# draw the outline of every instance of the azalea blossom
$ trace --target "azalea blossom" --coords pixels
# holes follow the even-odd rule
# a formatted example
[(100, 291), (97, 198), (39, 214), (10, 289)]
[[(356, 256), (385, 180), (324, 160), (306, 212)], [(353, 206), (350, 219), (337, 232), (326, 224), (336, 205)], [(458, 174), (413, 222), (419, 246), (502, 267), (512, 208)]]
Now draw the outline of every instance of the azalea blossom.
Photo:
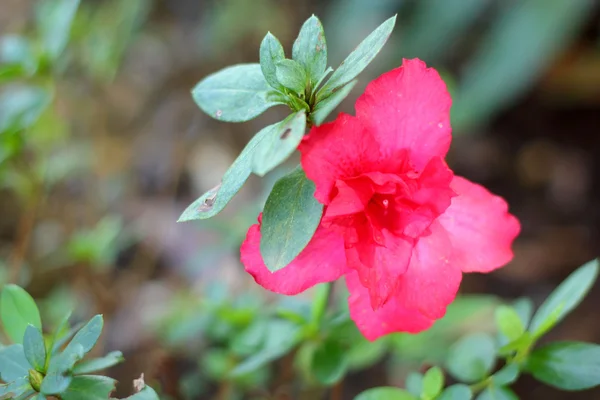
[(404, 60), (402, 66), (384, 74), (370, 83), (355, 104), (356, 116), (341, 113), (335, 121), (311, 129), (299, 147), (303, 170), (316, 186), (315, 198), (325, 206), (321, 222), (311, 241), (295, 260), (274, 274), (266, 268), (260, 254), (260, 222), (250, 228), (241, 249), (241, 259), (246, 269), (260, 285), (274, 292), (293, 295), (319, 283), (333, 281), (345, 275), (349, 293), (350, 315), (365, 337), (372, 340), (391, 332), (418, 332), (428, 328), (445, 314), (446, 308), (454, 299), (464, 272), (489, 272), (508, 263), (513, 257), (511, 246), (520, 229), (519, 221), (509, 213), (506, 202), (479, 185), (454, 175), (444, 160), (451, 141), (450, 111), (451, 98), (439, 74), (419, 60)]

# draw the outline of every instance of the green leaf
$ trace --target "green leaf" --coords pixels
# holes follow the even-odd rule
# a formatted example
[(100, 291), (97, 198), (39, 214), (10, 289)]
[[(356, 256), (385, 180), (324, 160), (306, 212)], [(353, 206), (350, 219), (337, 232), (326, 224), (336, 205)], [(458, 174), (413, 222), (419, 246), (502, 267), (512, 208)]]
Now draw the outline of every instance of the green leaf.
[(308, 78), (305, 71), (299, 63), (293, 60), (285, 59), (276, 63), (276, 75), (277, 79), (282, 85), (298, 94), (304, 93), (307, 85)]
[(270, 86), (278, 90), (279, 90), (283, 87), (276, 77), (276, 63), (285, 59), (285, 56), (283, 47), (276, 37), (269, 32), (268, 32), (261, 43), (260, 48), (260, 62), (261, 70), (265, 79)]
[(30, 367), (28, 362), (25, 356), (23, 346), (20, 344), (14, 344), (0, 349), (0, 379), (6, 382), (10, 382), (22, 377), (28, 376), (28, 370)]
[(518, 364), (508, 364), (501, 369), (492, 376), (492, 380), (496, 385), (501, 386), (505, 386), (510, 384), (514, 382), (518, 379), (520, 372)]
[(238, 64), (221, 70), (208, 76), (198, 83), (192, 91), (192, 95), (195, 101), (204, 112), (216, 119), (229, 122), (241, 122), (250, 120), (261, 114), (267, 109), (282, 102), (269, 94), (270, 88), (264, 77), (259, 64)]
[(252, 161), (255, 153), (265, 138), (273, 134), (273, 131), (278, 129), (279, 123), (266, 126), (253, 137), (224, 175), (220, 184), (207, 192), (194, 202), (183, 212), (178, 221), (179, 222), (210, 218), (223, 210), (228, 203), (241, 188), (252, 172)]
[(268, 325), (264, 341), (264, 347), (253, 355), (239, 364), (231, 371), (230, 376), (234, 378), (243, 376), (257, 370), (258, 369), (289, 352), (301, 339), (301, 327), (289, 321), (281, 320), (271, 320)]
[(423, 378), (423, 386), (421, 394), (421, 399), (433, 399), (437, 397), (443, 389), (444, 383), (444, 376), (442, 370), (438, 367), (431, 367), (425, 374)]
[(43, 47), (52, 60), (56, 59), (64, 50), (68, 42), (71, 30), (72, 23), (76, 13), (79, 4), (79, 0), (45, 0), (38, 3), (39, 5), (36, 10), (37, 24)]
[(453, 377), (462, 382), (470, 383), (479, 381), (486, 377), (493, 367), (495, 362), (496, 355), (494, 341), (489, 335), (481, 333), (476, 333), (463, 338), (453, 345), (450, 350), (447, 362), (447, 367), (448, 371)]
[(533, 312), (533, 302), (528, 298), (519, 298), (512, 303), (512, 306), (519, 316), (523, 326), (526, 328), (529, 326)]
[(380, 387), (376, 388), (370, 389), (363, 392), (354, 398), (354, 400), (418, 400), (418, 397), (413, 396), (412, 394), (404, 390), (398, 388), (392, 387)]
[(67, 390), (61, 394), (61, 399), (66, 400), (107, 400), (110, 394), (115, 388), (116, 384), (115, 380), (104, 376), (88, 375), (74, 377)]
[(518, 398), (510, 388), (503, 387), (490, 386), (483, 391), (475, 400), (518, 400)]
[(339, 88), (351, 81), (361, 72), (365, 69), (368, 64), (372, 61), (382, 48), (387, 41), (395, 25), (396, 16), (390, 18), (383, 23), (358, 45), (356, 49), (347, 57), (333, 73), (325, 85), (319, 91), (317, 98), (319, 101), (327, 97), (333, 93), (335, 89)]
[(511, 306), (501, 305), (496, 309), (495, 316), (496, 324), (503, 335), (511, 341), (518, 339), (525, 331), (525, 328), (519, 314)]
[(28, 325), (25, 332), (24, 337), (23, 344), (25, 356), (29, 362), (29, 363), (36, 371), (45, 372), (46, 358), (46, 350), (43, 336), (40, 330), (32, 325)]
[(265, 204), (262, 219), (261, 230), (260, 251), (266, 266), (272, 272), (282, 269), (295, 259), (310, 241), (321, 220), (323, 206), (314, 198), (315, 184), (306, 177), (303, 170), (299, 167), (276, 182)]
[[(20, 377), (4, 385), (0, 384), (0, 399), (5, 399), (7, 395), (9, 399), (24, 399), (28, 397), (30, 392), (31, 393), (34, 391), (28, 381), (27, 377)], [(27, 397), (23, 396), (24, 394), (28, 394)]]
[(50, 104), (51, 96), (46, 90), (40, 87), (25, 85), (10, 85), (7, 89), (0, 92), (0, 133), (10, 129), (19, 130), (26, 128), (32, 125), (37, 121), (44, 110)]
[(407, 390), (414, 395), (420, 397), (423, 390), (423, 378), (424, 378), (423, 374), (416, 372), (411, 372), (407, 376), (405, 384)]
[(93, 348), (101, 334), (103, 326), (103, 319), (102, 315), (96, 315), (85, 325), (77, 332), (67, 347), (67, 349), (72, 346), (81, 345), (83, 349), (84, 354), (86, 354)]
[(457, 384), (450, 386), (443, 391), (441, 395), (436, 400), (471, 400), (473, 395), (469, 386), (462, 384)]
[(339, 88), (334, 90), (331, 95), (317, 103), (314, 110), (311, 114), (311, 118), (315, 125), (321, 125), (327, 117), (349, 94), (357, 82), (357, 80), (354, 80)]
[(580, 342), (555, 342), (537, 349), (529, 356), (526, 368), (537, 379), (551, 386), (565, 390), (579, 390), (591, 388), (600, 385), (600, 345)]
[(258, 176), (263, 176), (270, 171), (282, 163), (293, 153), (304, 136), (306, 125), (306, 116), (303, 110), (291, 115), (279, 124), (276, 129), (271, 130), (268, 135), (254, 153), (253, 160), (253, 170)]
[(41, 320), (39, 311), (32, 297), (23, 289), (13, 284), (8, 284), (3, 288), (0, 298), (0, 314), (5, 332), (12, 341), (16, 343), (22, 343), (27, 326), (31, 324), (36, 328), (41, 329)]
[(73, 377), (71, 373), (75, 364), (83, 358), (84, 354), (84, 349), (82, 345), (78, 343), (72, 344), (71, 342), (63, 352), (51, 358), (47, 372), (47, 373), (42, 382), (41, 388), (41, 392), (47, 395), (53, 395), (63, 393), (69, 386), (72, 381)]
[(323, 74), (327, 66), (327, 47), (323, 27), (320, 21), (316, 16), (312, 15), (309, 19), (306, 20), (301, 29), (298, 36), (293, 45), (292, 54), (293, 60), (297, 61), (304, 69), (311, 83), (311, 87), (315, 88), (317, 83)]
[[(585, 264), (574, 272), (554, 290), (533, 316), (529, 330), (536, 337), (540, 337), (572, 311), (583, 299), (593, 285), (598, 275), (598, 260), (594, 260)], [(552, 321), (548, 322), (552, 315)]]
[(324, 385), (332, 385), (342, 379), (347, 370), (348, 362), (345, 352), (345, 350), (338, 341), (330, 340), (326, 340), (318, 345), (313, 354), (311, 370), (317, 380)]
[(119, 351), (113, 351), (104, 356), (104, 357), (87, 360), (76, 365), (73, 371), (74, 374), (87, 374), (95, 372), (109, 368), (120, 363), (124, 361), (123, 353)]
[(265, 335), (268, 327), (267, 322), (263, 319), (255, 319), (253, 322), (233, 338), (231, 342), (231, 349), (236, 355), (245, 356), (249, 356), (255, 353), (263, 344), (265, 339)]

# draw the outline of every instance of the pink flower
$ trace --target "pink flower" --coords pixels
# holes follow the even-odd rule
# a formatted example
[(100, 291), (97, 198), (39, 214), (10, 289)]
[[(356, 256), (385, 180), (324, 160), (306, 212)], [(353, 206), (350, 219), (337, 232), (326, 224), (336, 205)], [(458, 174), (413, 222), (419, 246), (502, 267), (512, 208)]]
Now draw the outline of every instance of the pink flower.
[(521, 229), (518, 220), (508, 212), (506, 202), (480, 186), (453, 174), (444, 160), (451, 141), (450, 113), (451, 99), (438, 73), (419, 60), (405, 60), (401, 67), (384, 74), (369, 84), (356, 103), (356, 117), (341, 113), (335, 121), (312, 129), (299, 147), (303, 169), (316, 186), (315, 198), (326, 206), (321, 223), (310, 243), (294, 261), (282, 270), (272, 273), (265, 267), (259, 252), (260, 223), (251, 227), (241, 249), (241, 259), (247, 270), (259, 284), (272, 291), (289, 295), (298, 293), (318, 283), (333, 281), (345, 274), (350, 294), (349, 300), (351, 317), (370, 341), (391, 332), (418, 332), (428, 328), (445, 314), (446, 308), (455, 298), (463, 272), (490, 272), (512, 260), (511, 244)]

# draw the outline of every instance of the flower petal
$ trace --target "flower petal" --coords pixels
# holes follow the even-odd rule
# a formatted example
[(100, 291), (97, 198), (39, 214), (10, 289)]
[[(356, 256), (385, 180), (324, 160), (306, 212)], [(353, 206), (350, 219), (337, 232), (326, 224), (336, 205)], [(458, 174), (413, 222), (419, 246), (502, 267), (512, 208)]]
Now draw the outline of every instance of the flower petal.
[(394, 295), (405, 307), (419, 311), (429, 318), (436, 319), (443, 317), (446, 311), (446, 307), (454, 300), (462, 278), (462, 274), (459, 265), (453, 257), (453, 249), (448, 234), (442, 226), (436, 221), (429, 228), (431, 234), (421, 237), (414, 248), (408, 269), (400, 278)]
[(326, 205), (331, 201), (330, 195), (337, 181), (358, 176), (364, 171), (369, 169), (378, 170), (378, 164), (381, 159), (379, 146), (372, 136), (365, 132), (361, 123), (354, 117), (340, 112), (335, 121), (313, 128), (300, 144), (298, 148), (301, 153), (301, 164), (308, 178), (312, 180), (316, 186), (315, 198)]
[(452, 199), (450, 207), (438, 219), (449, 234), (450, 240), (456, 252), (456, 256), (463, 272), (489, 272), (506, 264), (512, 259), (513, 255), (511, 245), (520, 231), (520, 224), (516, 217), (508, 212), (508, 205), (501, 197), (494, 195), (484, 188), (461, 177), (454, 177), (450, 187), (459, 195)]
[(273, 273), (267, 269), (260, 253), (260, 215), (258, 224), (252, 225), (248, 231), (246, 238), (241, 247), (241, 259), (246, 271), (252, 275), (257, 283), (269, 290), (278, 293), (288, 295), (295, 295), (319, 283), (334, 281), (343, 275), (347, 270), (343, 239), (340, 235), (322, 226), (318, 227), (313, 237), (305, 249), (287, 266)]
[(384, 74), (367, 85), (365, 92), (356, 102), (356, 115), (368, 131), (376, 135), (377, 141), (381, 143), (381, 151), (393, 155), (400, 149), (410, 149), (412, 161), (417, 169), (421, 170), (433, 156), (445, 157), (451, 143), (450, 109), (452, 100), (443, 81), (434, 69), (426, 67), (425, 63), (417, 59), (410, 60), (404, 59), (402, 66)]
[(395, 290), (400, 278), (407, 271), (414, 243), (406, 238), (392, 234), (388, 230), (384, 229), (375, 233), (367, 233), (371, 235), (383, 235), (376, 238), (379, 243), (362, 237), (366, 234), (361, 232), (358, 243), (346, 248), (346, 256), (349, 268), (356, 270), (362, 285), (368, 289), (372, 307), (377, 310), (390, 299)]
[(360, 282), (357, 273), (353, 272), (346, 275), (346, 282), (350, 292), (349, 301), (350, 316), (361, 332), (368, 340), (373, 341), (384, 335), (395, 332), (400, 332), (417, 333), (427, 329), (432, 326), (434, 320), (425, 316), (418, 311), (408, 309), (402, 305), (398, 298), (393, 297), (385, 304), (380, 308), (374, 311), (371, 305), (368, 291)]

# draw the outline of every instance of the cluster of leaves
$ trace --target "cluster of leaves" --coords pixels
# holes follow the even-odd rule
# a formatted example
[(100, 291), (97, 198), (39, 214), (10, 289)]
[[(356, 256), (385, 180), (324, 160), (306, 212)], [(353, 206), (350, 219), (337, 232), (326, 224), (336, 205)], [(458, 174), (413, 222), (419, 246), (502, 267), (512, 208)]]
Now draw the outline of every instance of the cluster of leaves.
[[(477, 394), (476, 400), (514, 400), (519, 399), (509, 386), (523, 373), (527, 373), (544, 383), (559, 389), (570, 391), (587, 389), (600, 385), (600, 345), (574, 341), (554, 342), (536, 347), (537, 341), (571, 312), (582, 300), (597, 279), (599, 264), (597, 259), (582, 266), (557, 287), (534, 314), (532, 302), (527, 299), (518, 300), (511, 305), (503, 305), (497, 308), (495, 316), (498, 333), (495, 337), (485, 333), (473, 333), (461, 339), (453, 345), (449, 352), (445, 365), (447, 372), (457, 383), (444, 388), (444, 374), (440, 367), (433, 367), (423, 374), (413, 373), (407, 377), (406, 390), (390, 387), (370, 389), (358, 396), (355, 400), (470, 400)], [(496, 367), (500, 358), (502, 362), (501, 368)]]
[[(389, 18), (359, 44), (336, 70), (327, 67), (327, 46), (322, 23), (313, 15), (303, 25), (292, 49), (292, 59), (287, 59), (281, 44), (273, 34), (267, 33), (260, 46), (260, 64), (244, 64), (231, 66), (206, 77), (192, 91), (194, 99), (201, 109), (214, 118), (230, 122), (242, 122), (252, 119), (274, 105), (283, 104), (289, 107), (293, 113), (282, 121), (265, 127), (254, 136), (225, 174), (218, 186), (204, 194), (184, 211), (179, 221), (210, 218), (220, 212), (239, 190), (252, 173), (263, 176), (285, 161), (296, 149), (309, 126), (321, 124), (329, 114), (349, 93), (356, 82), (356, 78), (377, 55), (392, 32), (396, 17)], [(267, 267), (273, 272), (287, 266), (303, 249), (313, 236), (322, 214), (322, 205), (313, 197), (314, 185), (299, 167), (277, 181), (265, 204), (262, 225), (261, 253)]]
[[(68, 314), (51, 335), (44, 335), (39, 311), (32, 297), (23, 289), (15, 285), (6, 285), (2, 291), (0, 299), (0, 318), (7, 336), (12, 340), (13, 344), (0, 348), (0, 380), (6, 383), (0, 385), (0, 399), (24, 400), (28, 399), (41, 400), (51, 396), (65, 400), (107, 400), (117, 384), (115, 380), (104, 376), (91, 374), (111, 367), (123, 361), (123, 354), (118, 350), (99, 358), (85, 358), (95, 345), (101, 334), (103, 326), (103, 319), (101, 315), (97, 315), (87, 322), (70, 327)], [(150, 387), (146, 386), (127, 400), (159, 400), (157, 395)]]

